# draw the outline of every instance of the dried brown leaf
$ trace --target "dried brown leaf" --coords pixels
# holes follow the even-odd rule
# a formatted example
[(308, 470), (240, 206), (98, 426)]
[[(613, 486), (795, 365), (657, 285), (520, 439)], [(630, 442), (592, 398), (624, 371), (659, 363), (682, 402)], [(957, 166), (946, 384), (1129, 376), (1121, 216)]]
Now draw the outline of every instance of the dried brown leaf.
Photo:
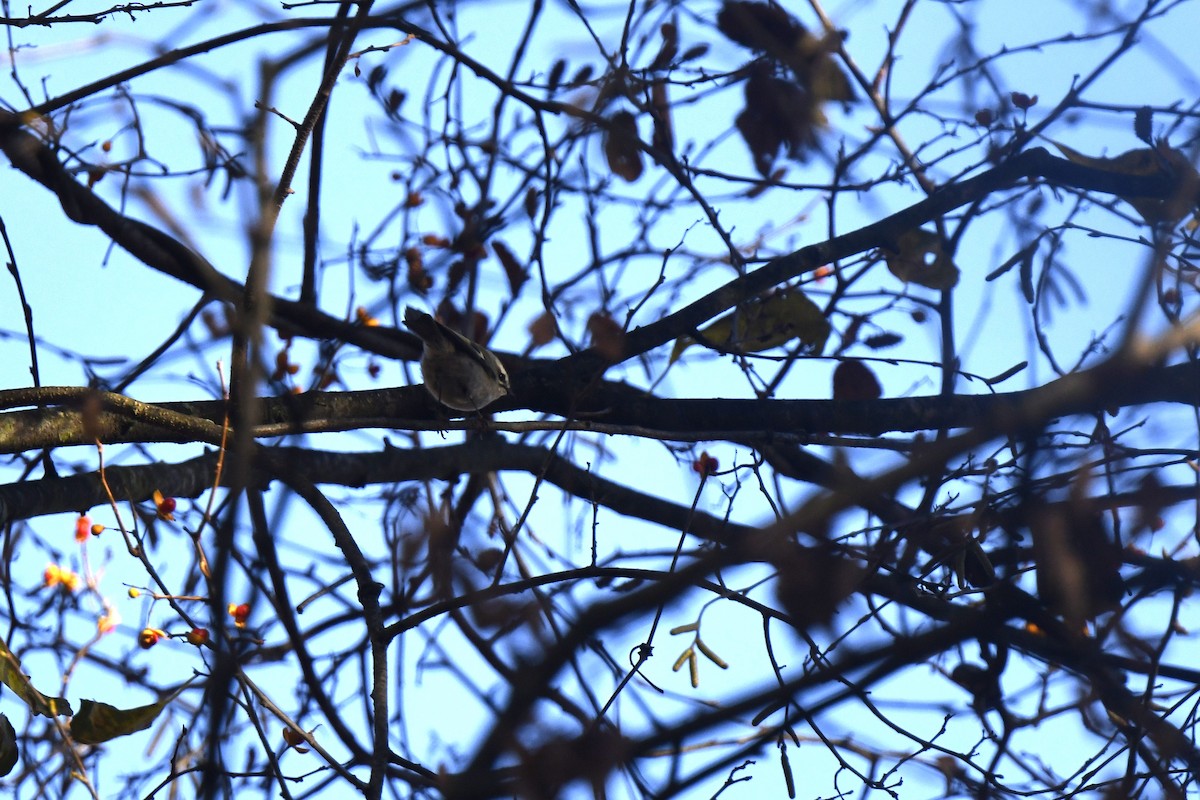
[(859, 360), (845, 360), (838, 364), (833, 374), (833, 400), (873, 400), (882, 397), (882, 390), (878, 380), (870, 369)]
[(624, 356), (624, 341), (625, 335), (622, 327), (606, 312), (600, 311), (593, 314), (588, 320), (587, 327), (592, 339), (592, 344), (603, 357), (610, 361), (616, 362), (621, 360)]
[(641, 145), (638, 135), (636, 120), (629, 111), (619, 111), (611, 117), (604, 138), (604, 149), (607, 161), (612, 172), (628, 182), (633, 182), (641, 176), (643, 169), (641, 157)]

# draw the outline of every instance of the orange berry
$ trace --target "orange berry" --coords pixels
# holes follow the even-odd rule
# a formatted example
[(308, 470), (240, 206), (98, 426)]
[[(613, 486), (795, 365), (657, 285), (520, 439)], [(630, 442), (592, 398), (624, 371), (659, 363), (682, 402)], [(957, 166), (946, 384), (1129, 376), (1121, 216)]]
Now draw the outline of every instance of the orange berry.
[(251, 608), (249, 604), (245, 603), (238, 605), (230, 603), (228, 609), (229, 614), (233, 617), (235, 624), (238, 628), (244, 628), (251, 613)]
[(161, 491), (156, 489), (153, 494), (153, 500), (155, 504), (158, 518), (167, 521), (174, 521), (173, 513), (176, 509), (177, 505), (175, 498), (164, 496)]

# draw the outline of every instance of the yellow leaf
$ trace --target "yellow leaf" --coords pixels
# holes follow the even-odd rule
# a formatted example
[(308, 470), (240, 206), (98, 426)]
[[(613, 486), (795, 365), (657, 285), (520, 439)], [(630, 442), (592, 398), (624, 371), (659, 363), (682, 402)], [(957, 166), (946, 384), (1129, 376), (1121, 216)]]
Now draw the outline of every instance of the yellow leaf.
[(0, 641), (0, 681), (6, 685), (27, 705), (34, 714), (51, 717), (59, 715), (70, 715), (72, 711), (69, 703), (65, 698), (46, 696), (35, 690), (26, 674), (22, 671), (20, 660)]
[(682, 336), (676, 342), (669, 361), (674, 363), (686, 348), (697, 343), (705, 344), (724, 351), (742, 354), (769, 350), (799, 338), (805, 352), (819, 354), (823, 349), (831, 330), (830, 324), (820, 309), (799, 289), (789, 287), (767, 295), (750, 300), (700, 331), (701, 337)]
[(801, 38), (796, 47), (803, 59), (793, 59), (788, 62), (798, 77), (818, 100), (825, 101), (830, 100), (848, 102), (856, 100), (855, 90), (849, 80), (831, 55), (840, 46), (840, 34), (835, 34), (819, 37), (808, 35)]
[(1163, 198), (1120, 195), (1121, 199), (1129, 203), (1150, 226), (1161, 223), (1175, 224), (1194, 208), (1194, 201), (1200, 185), (1200, 174), (1182, 152), (1167, 145), (1165, 141), (1159, 141), (1154, 148), (1140, 148), (1128, 151), (1112, 158), (1088, 156), (1057, 142), (1052, 142), (1068, 160), (1087, 167), (1134, 176), (1168, 175), (1177, 178), (1179, 188), (1169, 197)]
[(919, 228), (912, 228), (901, 235), (896, 242), (894, 251), (885, 253), (885, 259), (889, 270), (899, 279), (937, 290), (948, 290), (957, 284), (960, 272), (944, 249), (941, 238), (935, 233)]

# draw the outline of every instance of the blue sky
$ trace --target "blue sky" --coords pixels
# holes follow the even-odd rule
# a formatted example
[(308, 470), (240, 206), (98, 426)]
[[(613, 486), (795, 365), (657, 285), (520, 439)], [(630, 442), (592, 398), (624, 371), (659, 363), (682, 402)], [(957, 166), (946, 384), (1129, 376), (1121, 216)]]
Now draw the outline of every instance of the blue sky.
[[(111, 359), (140, 360), (170, 333), (198, 293), (106, 247), (102, 234), (66, 221), (50, 195), (19, 174), (7, 173), (0, 205), (34, 315), (44, 385), (83, 385), (87, 374), (72, 352), (87, 356), (104, 377), (121, 372)], [(1086, 37), (1109, 25), (1075, 2), (917, 3), (888, 83), (895, 108), (967, 57), (945, 47), (958, 13), (971, 22), (979, 52), (1015, 51), (995, 60), (996, 87), (944, 88), (900, 123), (900, 134), (915, 145), (937, 137), (923, 157), (967, 147), (930, 171), (940, 181), (973, 163), (988, 135), (969, 120), (1013, 90), (1039, 96), (1027, 119), (1033, 125), (1117, 46), (1113, 36), (1054, 44), (1058, 36)], [(321, 292), (325, 311), (350, 318), (361, 303), (390, 323), (387, 298), (345, 256), (354, 243), (381, 229), (380, 243), (398, 247), (420, 233), (453, 233), (452, 197), (433, 186), (423, 207), (406, 216), (386, 218), (421, 169), (412, 159), (420, 129), (389, 124), (370, 103), (364, 77), (377, 64), (437, 119), (442, 100), (421, 97), (427, 76), (446, 79), (436, 53), (416, 42), (362, 57), (362, 78), (344, 70), (331, 107), (324, 186)], [(612, 273), (614, 314), (622, 315), (656, 284), (663, 248), (680, 248), (664, 267), (678, 294), (656, 294), (632, 322), (642, 325), (731, 279), (721, 242), (695, 207), (670, 192), (661, 170), (651, 167), (636, 183), (612, 189), (625, 200), (603, 209), (601, 234), (593, 238), (573, 197), (549, 229), (543, 255), (556, 282), (629, 245), (648, 194), (678, 203), (649, 234), (647, 253)], [(102, 25), (14, 31), (33, 47), (18, 52), (24, 82), (53, 96), (147, 58), (161, 42), (179, 46), (286, 13), (217, 0), (198, 24), (187, 10), (113, 18)], [(1138, 147), (1127, 108), (1186, 102), (1200, 93), (1191, 55), (1200, 5), (1180, 4), (1083, 97), (1093, 106), (1046, 131), (1048, 137), (1097, 156)], [(955, 324), (967, 371), (992, 376), (1026, 359), (1032, 366), (999, 388), (1016, 389), (1043, 383), (1052, 373), (1027, 336), (1029, 313), (1014, 272), (988, 283), (982, 277), (1026, 243), (1001, 215), (972, 227), (955, 259), (962, 271)], [(305, 35), (282, 33), (201, 55), (194, 68), (163, 70), (130, 82), (148, 138), (148, 154), (179, 174), (200, 167), (199, 150), (186, 117), (151, 102), (156, 95), (205, 109), (215, 127), (238, 125), (256, 92), (253, 55), (285, 52)], [(1064, 232), (1065, 256), (1087, 293), (1049, 320), (1047, 347), (1071, 366), (1105, 330), (1112, 345), (1146, 262), (1139, 228), (1096, 208), (1074, 219), (1111, 235)], [(245, 230), (255, 211), (249, 186), (206, 188), (204, 174), (122, 181), (111, 173), (96, 188), (109, 202), (159, 226), (183, 225), (196, 248), (228, 276), (244, 275), (248, 256)], [(682, 640), (659, 633), (659, 656), (645, 670), (666, 697), (635, 681), (629, 691), (666, 719), (733, 696), (767, 678), (760, 621), (728, 603), (713, 603), (703, 614), (703, 638), (731, 664), (728, 672), (702, 661), (699, 690), (671, 668)], [(446, 730), (442, 698), (463, 695), (460, 675), (431, 665), (431, 641), (454, 656), (456, 669), (494, 679), (449, 625), (440, 621), (405, 639), (395, 658), (417, 690), (404, 720), (416, 755), (434, 765), (464, 756), (488, 714), (482, 701), (456, 703), (454, 730)], [(774, 191), (767, 200), (740, 197), (745, 184), (702, 182), (719, 207), (721, 221), (747, 253), (769, 256), (824, 238), (829, 222), (820, 193)], [(126, 624), (97, 647), (112, 657), (147, 666), (160, 685), (175, 685), (198, 666), (193, 649), (175, 641), (143, 654), (133, 643), (142, 624), (160, 624), (167, 608), (127, 598), (122, 583), (142, 580), (115, 537), (89, 543), (89, 555)], [(676, 454), (656, 442), (618, 436), (597, 445), (580, 436), (576, 461), (592, 463), (597, 474), (686, 502), (698, 485)], [(980, 735), (963, 693), (939, 674), (948, 664), (914, 666), (878, 692), (881, 705), (926, 738), (937, 734), (942, 701), (959, 707), (944, 737), (957, 741)], [(729, 133), (741, 91), (699, 102), (707, 86), (675, 91), (677, 139), (696, 153), (715, 143), (695, 164), (754, 176), (744, 144)], [(178, 348), (128, 391), (141, 401), (212, 397), (225, 347), (196, 325), (190, 335), (197, 349)], [(64, 142), (92, 159), (116, 162), (137, 152), (127, 101), (109, 94), (72, 114)], [(911, 323), (912, 302), (899, 282), (878, 267), (857, 300), (879, 325), (905, 332), (904, 358), (937, 360), (937, 326)], [(519, 26), (494, 22), (523, 19), (524, 3), (463, 5), (457, 23), (464, 49), (502, 72)], [(736, 363), (696, 350), (672, 369), (657, 391), (671, 397), (751, 396), (751, 387)], [(851, 30), (847, 48), (867, 75), (879, 67), (899, 2), (848, 2), (825, 9), (838, 26)], [(557, 56), (578, 64), (600, 62), (592, 36), (562, 6), (551, 7), (520, 75), (543, 74)], [(528, 532), (565, 561), (587, 560), (592, 511), (541, 500), (529, 517)], [(519, 353), (528, 345), (527, 325), (541, 310), (537, 291), (508, 304), (506, 281), (493, 259), (481, 275), (481, 306), (502, 322), (491, 344)], [(320, 565), (310, 592), (341, 574), (317, 521), (276, 495), (278, 518), (295, 537), (282, 551), (291, 566)], [(771, 519), (766, 493), (794, 508), (809, 493), (801, 486), (765, 491), (731, 476), (704, 486), (699, 507), (719, 516), (736, 491), (735, 519), (752, 524)], [(604, 559), (657, 561), (676, 544), (670, 532), (600, 513)], [(305, 176), (303, 167), (279, 223), (271, 284), (276, 293), (292, 295), (300, 272)], [(70, 515), (33, 521), (14, 569), (38, 576), (48, 559), (76, 563)], [(28, 356), (16, 294), (10, 282), (0, 294), (0, 387), (28, 386)], [(851, 230), (911, 204), (921, 196), (911, 185), (895, 184), (837, 201), (837, 230)], [(387, 549), (380, 530), (381, 504), (351, 490), (330, 489), (352, 528), (376, 555)], [(879, 365), (875, 368), (887, 396), (936, 393), (940, 377), (934, 366)], [(339, 371), (346, 389), (396, 386), (417, 378), (414, 370), (391, 362), (372, 380), (366, 356), (347, 353)], [(792, 369), (777, 396), (827, 399), (834, 361), (810, 360)], [(595, 281), (562, 293), (558, 320), (574, 343), (586, 344), (585, 321), (597, 305)], [(293, 119), (304, 115), (320, 66), (315, 59), (282, 82), (271, 103)], [(827, 722), (834, 733), (901, 749), (912, 742), (881, 740), (876, 718), (847, 703)], [(709, 41), (732, 67), (745, 57), (701, 22), (717, 5), (695, 3), (680, 22), (683, 42)], [(848, 112), (831, 108), (827, 152), (865, 140), (872, 115), (861, 106)], [(494, 94), (478, 81), (464, 80), (460, 122), (468, 136), (484, 135)], [(774, 754), (761, 753), (752, 782), (731, 788), (722, 797), (765, 796), (783, 787)], [(82, 667), (69, 686), (70, 697), (120, 695), (132, 705), (150, 701)], [(400, 433), (372, 432), (289, 440), (327, 449), (378, 449), (384, 436), (409, 443)], [(1079, 721), (1065, 714), (1039, 728), (1031, 756), (1052, 757)], [(1194, 444), (1195, 433), (1156, 413), (1144, 422), (1147, 439), (1172, 447)], [(828, 749), (808, 741), (789, 757), (799, 774), (828, 775), (834, 766)], [(914, 761), (901, 774), (913, 796), (938, 796), (943, 777)], [(627, 362), (607, 377), (649, 387), (659, 377), (666, 357), (654, 363)], [(605, 169), (598, 141), (573, 152), (563, 170), (577, 177)], [(520, 474), (504, 478), (506, 510), (514, 519), (529, 501), (533, 480)], [(1016, 668), (1006, 678), (1026, 714), (1040, 701), (1035, 675)], [(286, 700), (296, 679), (289, 666), (269, 666), (251, 674)], [(814, 157), (808, 165), (790, 165), (785, 179), (799, 183), (828, 181), (829, 158)], [(500, 236), (516, 253), (528, 252), (539, 229), (514, 221)], [(595, 33), (609, 50), (618, 42), (622, 17), (614, 12), (595, 16)], [(634, 626), (605, 640), (617, 658), (645, 637), (645, 626)], [(268, 146), (277, 171), (290, 143), (290, 129), (278, 120)], [(63, 665), (34, 655), (25, 668), (52, 687)], [(696, 619), (700, 595), (667, 610), (667, 628)], [(745, 446), (707, 445), (725, 467), (750, 461)], [(82, 471), (96, 468), (96, 452), (79, 447), (57, 455)], [(1051, 209), (1036, 225), (1060, 220), (1074, 199), (1042, 192)], [(104, 451), (109, 463), (144, 463), (146, 452), (114, 446)], [(183, 460), (204, 450), (197, 445), (150, 449), (154, 458)], [(860, 164), (862, 179), (886, 171), (893, 148)], [(735, 589), (763, 583), (762, 570), (746, 569), (726, 578)], [(853, 456), (867, 474), (884, 468), (891, 459), (877, 452)], [(395, 30), (364, 33), (359, 47), (397, 42)], [(316, 346), (298, 341), (292, 355), (308, 374)], [(317, 603), (301, 622), (341, 612), (340, 601)], [(72, 619), (74, 635), (85, 638), (94, 618), (91, 607)], [(786, 661), (798, 667), (808, 645), (777, 630), (794, 651)], [(181, 586), (183, 578), (164, 545), (160, 567)], [(284, 765), (299, 772), (320, 762), (289, 752)], [(837, 617), (847, 625), (868, 609), (855, 599)], [(606, 698), (612, 677), (587, 675), (597, 696)], [(636, 727), (643, 710), (633, 701), (622, 706), (623, 719)], [(547, 121), (552, 140), (576, 123), (560, 117)], [(9, 81), (0, 97), (13, 109), (24, 105)], [(788, 5), (807, 25), (816, 25), (810, 6)], [(720, 732), (727, 741), (753, 733), (745, 724)], [(512, 190), (514, 174), (500, 178), (496, 195)], [(554, 358), (567, 350), (554, 344), (536, 355)], [(268, 642), (283, 634), (262, 618)], [(400, 516), (399, 527), (420, 525), (417, 515)], [(342, 685), (351, 717), (362, 712)], [(444, 437), (426, 433), (420, 441), (437, 447)], [(122, 746), (149, 747), (147, 733)], [(112, 525), (108, 510), (94, 509), (94, 517)], [(867, 642), (886, 635), (869, 624)]]

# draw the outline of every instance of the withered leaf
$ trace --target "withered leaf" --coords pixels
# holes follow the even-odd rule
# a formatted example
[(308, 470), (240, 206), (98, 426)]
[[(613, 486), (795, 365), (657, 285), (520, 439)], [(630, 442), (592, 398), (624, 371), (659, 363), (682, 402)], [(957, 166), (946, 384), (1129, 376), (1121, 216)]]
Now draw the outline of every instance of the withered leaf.
[(5, 714), (0, 714), (0, 777), (8, 775), (16, 765), (19, 757), (19, 747), (16, 732)]
[(769, 54), (781, 55), (790, 50), (805, 31), (804, 27), (782, 8), (767, 3), (732, 0), (724, 3), (717, 16), (717, 28), (729, 39), (752, 50)]
[(897, 239), (895, 251), (885, 251), (885, 259), (889, 270), (900, 280), (939, 290), (946, 290), (956, 286), (960, 272), (944, 249), (942, 239), (935, 233), (919, 228), (911, 228)]
[(551, 342), (557, 334), (557, 324), (553, 315), (546, 310), (529, 324), (528, 329), (531, 339), (531, 348), (537, 348)]
[(636, 120), (629, 111), (619, 111), (611, 117), (604, 138), (604, 149), (607, 161), (612, 172), (628, 182), (632, 182), (641, 176), (643, 169)]
[(516, 296), (523, 285), (528, 279), (528, 269), (520, 263), (506, 245), (498, 240), (492, 240), (492, 248), (501, 263), (509, 283), (512, 296)]
[(620, 361), (624, 356), (624, 332), (621, 326), (606, 312), (601, 311), (592, 314), (587, 323), (587, 327), (592, 339), (592, 344), (600, 354), (607, 359), (614, 362)]
[(846, 360), (839, 363), (834, 372), (833, 379), (833, 399), (850, 401), (855, 400), (873, 400), (882, 397), (882, 389), (878, 380), (870, 369), (859, 360)]
[(678, 29), (674, 23), (668, 22), (659, 27), (663, 40), (660, 49), (650, 65), (649, 70), (662, 70), (670, 66), (678, 53)]
[(798, 339), (805, 353), (821, 353), (832, 328), (820, 308), (799, 289), (788, 287), (779, 291), (751, 299), (701, 330), (699, 339), (689, 336), (680, 337), (676, 342), (669, 360), (673, 364), (686, 348), (698, 342), (730, 352), (745, 353), (765, 351)]
[(667, 89), (664, 81), (654, 81), (651, 90), (651, 112), (653, 123), (653, 129), (652, 142), (653, 146), (667, 153), (672, 153), (674, 149), (674, 140)]
[(773, 76), (769, 65), (759, 64), (752, 67), (745, 85), (746, 106), (736, 119), (735, 124), (751, 152), (756, 167), (762, 176), (770, 174), (775, 159), (781, 149), (785, 149), (789, 156), (802, 158), (817, 145), (819, 130), (825, 126), (827, 121), (820, 107), (809, 93), (795, 83)]
[(1083, 622), (1116, 607), (1125, 593), (1125, 585), (1119, 570), (1122, 563), (1122, 551), (1113, 539), (1099, 514), (1089, 509), (1079, 508), (1070, 503), (1044, 507), (1035, 512), (1030, 520), (1038, 595), (1051, 611), (1061, 616), (1073, 629), (1082, 626)]
[(733, 1), (724, 3), (718, 15), (718, 28), (731, 40), (759, 53), (763, 53), (776, 63), (786, 65), (792, 72), (797, 83), (818, 103), (829, 100), (849, 102), (856, 98), (853, 86), (831, 55), (840, 45), (841, 33), (833, 32), (819, 37), (812, 34), (799, 22), (778, 6), (765, 3)]
[(1162, 139), (1151, 148), (1138, 148), (1110, 158), (1087, 156), (1060, 143), (1053, 142), (1067, 159), (1075, 163), (1094, 168), (1134, 176), (1167, 175), (1177, 180), (1177, 187), (1170, 197), (1163, 198), (1120, 195), (1121, 199), (1130, 204), (1148, 224), (1174, 224), (1196, 208), (1197, 197), (1200, 192), (1200, 174), (1181, 151), (1171, 147)]
[(553, 64), (547, 78), (547, 87), (548, 91), (553, 92), (558, 88), (566, 69), (566, 61), (562, 59), (558, 59)]

